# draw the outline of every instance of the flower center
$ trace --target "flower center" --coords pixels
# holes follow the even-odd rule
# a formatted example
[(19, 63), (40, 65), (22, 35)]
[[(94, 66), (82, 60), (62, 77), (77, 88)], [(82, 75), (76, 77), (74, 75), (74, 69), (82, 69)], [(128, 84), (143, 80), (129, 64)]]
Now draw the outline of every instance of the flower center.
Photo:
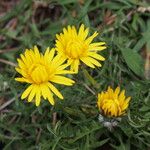
[(67, 44), (65, 48), (66, 56), (67, 54), (69, 58), (75, 59), (79, 58), (78, 59), (83, 56), (86, 55), (86, 46), (80, 41), (72, 39), (73, 40), (70, 40)]
[(30, 74), (31, 78), (34, 83), (39, 84), (45, 82), (49, 81), (48, 80), (48, 76), (49, 78), (48, 74), (48, 70), (46, 66), (42, 64), (35, 64), (31, 65), (31, 67), (29, 68), (29, 72), (28, 73)]

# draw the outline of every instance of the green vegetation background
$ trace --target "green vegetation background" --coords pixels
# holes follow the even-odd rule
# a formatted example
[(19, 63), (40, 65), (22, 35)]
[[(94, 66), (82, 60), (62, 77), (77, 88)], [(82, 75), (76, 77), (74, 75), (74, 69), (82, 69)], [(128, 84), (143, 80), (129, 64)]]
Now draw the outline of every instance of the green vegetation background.
[[(150, 75), (149, 77), (150, 66), (148, 56), (150, 56), (150, 4), (148, 1), (132, 0), (51, 0), (47, 1), (29, 0), (1, 0), (0, 3), (0, 142), (0, 149), (7, 150), (114, 150), (131, 150), (129, 149), (148, 150), (150, 147)], [(19, 96), (25, 88), (25, 85), (13, 81), (16, 74), (14, 67), (16, 60), (20, 53), (24, 52), (25, 48), (31, 48), (36, 44), (43, 53), (47, 46), (54, 47), (55, 34), (61, 32), (63, 27), (69, 25), (74, 25), (78, 26), (83, 23), (90, 28), (92, 34), (96, 29), (100, 34), (96, 39), (96, 41), (106, 41), (108, 49), (101, 53), (106, 59), (101, 68), (91, 69), (89, 68), (81, 69), (78, 75), (72, 76), (76, 82), (75, 86), (69, 87), (58, 86), (65, 98), (62, 102), (56, 98), (56, 104), (53, 108), (47, 101), (43, 101), (38, 109), (34, 104), (21, 101)], [(129, 110), (127, 114), (119, 125), (111, 132), (100, 124), (98, 120), (98, 111), (96, 107), (96, 96), (98, 92), (105, 90), (110, 85), (113, 87), (120, 85), (122, 89), (126, 89), (126, 94), (132, 97)]]

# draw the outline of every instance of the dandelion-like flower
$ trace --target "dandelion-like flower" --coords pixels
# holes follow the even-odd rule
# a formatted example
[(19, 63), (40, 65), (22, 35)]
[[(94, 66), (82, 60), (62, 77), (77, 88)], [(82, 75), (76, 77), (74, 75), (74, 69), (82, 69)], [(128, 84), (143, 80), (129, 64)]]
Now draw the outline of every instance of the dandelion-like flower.
[(105, 92), (102, 92), (98, 94), (98, 99), (97, 103), (98, 107), (102, 114), (108, 117), (118, 117), (124, 114), (125, 114), (126, 109), (128, 108), (129, 102), (131, 98), (132, 97), (128, 97), (126, 98), (125, 94), (125, 90), (120, 91), (120, 87), (118, 87), (114, 90), (110, 87), (107, 88), (109, 89)]
[(27, 98), (30, 103), (34, 98), (36, 106), (39, 106), (41, 99), (41, 97), (48, 100), (53, 106), (54, 104), (53, 93), (59, 97), (60, 99), (64, 99), (62, 95), (58, 90), (52, 83), (52, 82), (65, 85), (70, 86), (74, 83), (74, 81), (66, 77), (62, 76), (64, 74), (69, 74), (72, 72), (64, 69), (68, 66), (67, 64), (63, 64), (64, 60), (60, 58), (60, 55), (53, 56), (55, 55), (55, 49), (51, 49), (47, 48), (44, 55), (43, 54), (39, 52), (38, 48), (35, 46), (33, 50), (31, 48), (30, 50), (26, 49), (24, 54), (19, 55), (22, 58), (17, 59), (18, 63), (18, 67), (15, 68), (18, 73), (22, 75), (22, 77), (15, 78), (16, 81), (29, 83), (30, 84), (27, 88), (23, 93), (21, 97), (21, 99), (23, 99)]
[(87, 37), (89, 33), (89, 28), (85, 28), (83, 24), (80, 27), (78, 33), (77, 31), (75, 27), (76, 26), (68, 26), (66, 30), (66, 28), (63, 29), (63, 33), (57, 34), (56, 35), (56, 50), (57, 50), (59, 54), (61, 54), (64, 59), (68, 60), (68, 64), (72, 65), (71, 66), (71, 70), (72, 70), (77, 73), (78, 72), (78, 68), (80, 64), (80, 60), (81, 61), (91, 68), (95, 68), (95, 66), (101, 67), (101, 64), (97, 61), (103, 61), (106, 59), (96, 52), (106, 49), (105, 42), (93, 42), (92, 44), (93, 39), (99, 34), (96, 32), (94, 32), (94, 34), (88, 37)]

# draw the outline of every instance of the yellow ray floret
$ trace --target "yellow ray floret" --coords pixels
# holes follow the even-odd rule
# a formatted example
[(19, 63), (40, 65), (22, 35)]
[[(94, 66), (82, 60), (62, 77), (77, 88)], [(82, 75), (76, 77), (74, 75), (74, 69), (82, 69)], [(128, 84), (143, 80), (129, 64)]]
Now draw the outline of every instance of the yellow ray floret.
[(118, 117), (124, 114), (127, 108), (128, 108), (129, 102), (131, 98), (132, 97), (128, 97), (126, 98), (125, 94), (125, 90), (120, 91), (120, 87), (118, 87), (114, 90), (110, 87), (107, 88), (109, 89), (105, 92), (102, 92), (98, 94), (98, 99), (97, 104), (99, 109), (105, 116), (110, 117)]
[(106, 49), (105, 42), (91, 42), (95, 39), (94, 38), (99, 34), (96, 32), (92, 35), (88, 37), (89, 31), (89, 29), (84, 27), (83, 23), (80, 27), (78, 33), (77, 31), (75, 27), (76, 26), (68, 26), (68, 27), (63, 29), (63, 33), (57, 34), (56, 37), (56, 49), (61, 56), (66, 60), (68, 60), (68, 64), (71, 65), (71, 70), (72, 70), (77, 73), (81, 61), (91, 68), (95, 68), (95, 66), (101, 67), (101, 65), (99, 61), (104, 61), (105, 59), (105, 58), (97, 53), (99, 51)]
[(15, 78), (16, 81), (29, 83), (30, 84), (27, 88), (23, 93), (21, 97), (23, 99), (27, 98), (30, 103), (34, 98), (35, 100), (36, 107), (40, 105), (41, 97), (48, 100), (53, 106), (54, 104), (53, 93), (59, 97), (60, 99), (64, 99), (62, 95), (58, 90), (52, 83), (52, 82), (65, 85), (70, 86), (74, 83), (74, 81), (66, 77), (65, 77), (61, 75), (68, 74), (72, 74), (73, 72), (64, 69), (69, 66), (66, 64), (62, 64), (64, 63), (64, 59), (62, 59), (60, 55), (55, 55), (55, 49), (51, 49), (47, 48), (44, 55), (43, 54), (39, 52), (38, 48), (35, 46), (33, 50), (31, 49), (26, 49), (24, 54), (21, 54), (19, 59), (17, 59), (18, 63), (18, 67), (15, 68), (18, 73), (21, 74), (22, 77)]

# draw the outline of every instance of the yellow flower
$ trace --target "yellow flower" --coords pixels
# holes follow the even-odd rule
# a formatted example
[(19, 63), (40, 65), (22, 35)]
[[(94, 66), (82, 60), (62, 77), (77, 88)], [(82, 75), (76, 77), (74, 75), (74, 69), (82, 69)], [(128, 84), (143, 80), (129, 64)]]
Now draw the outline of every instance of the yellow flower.
[(58, 55), (54, 57), (55, 53), (55, 51), (56, 50), (47, 48), (45, 53), (44, 55), (40, 53), (38, 49), (35, 45), (34, 50), (30, 49), (31, 50), (26, 49), (25, 53), (20, 55), (21, 58), (17, 59), (18, 63), (18, 67), (15, 68), (18, 73), (22, 75), (22, 77), (15, 78), (16, 81), (29, 83), (30, 84), (27, 88), (23, 93), (20, 99), (24, 99), (28, 97), (28, 102), (31, 102), (34, 98), (36, 106), (39, 106), (41, 99), (41, 97), (48, 100), (53, 106), (54, 104), (53, 93), (57, 95), (60, 99), (63, 99), (63, 96), (51, 82), (71, 86), (74, 82), (74, 81), (70, 79), (63, 76), (61, 75), (71, 73), (71, 71), (65, 70), (64, 69), (68, 66), (67, 64), (63, 64), (64, 60), (61, 59), (59, 55)]
[(108, 90), (106, 92), (102, 92), (98, 94), (98, 99), (97, 104), (99, 109), (105, 116), (110, 117), (118, 117), (124, 114), (127, 108), (128, 108), (129, 102), (131, 98), (131, 97), (126, 98), (125, 94), (125, 90), (120, 91), (120, 87), (117, 87), (114, 91), (112, 88), (108, 87)]
[(80, 27), (78, 33), (77, 31), (75, 27), (76, 26), (68, 26), (66, 30), (66, 28), (63, 29), (63, 33), (57, 34), (56, 35), (56, 50), (57, 50), (59, 54), (61, 54), (64, 59), (68, 60), (68, 64), (72, 65), (71, 66), (71, 70), (72, 70), (77, 73), (78, 72), (78, 68), (80, 64), (80, 60), (81, 61), (91, 68), (95, 68), (95, 66), (101, 67), (101, 64), (96, 60), (103, 61), (106, 59), (97, 53), (99, 51), (106, 49), (105, 42), (96, 42), (92, 43), (93, 39), (99, 34), (96, 32), (91, 36), (87, 37), (89, 33), (89, 28), (85, 28), (83, 24)]

